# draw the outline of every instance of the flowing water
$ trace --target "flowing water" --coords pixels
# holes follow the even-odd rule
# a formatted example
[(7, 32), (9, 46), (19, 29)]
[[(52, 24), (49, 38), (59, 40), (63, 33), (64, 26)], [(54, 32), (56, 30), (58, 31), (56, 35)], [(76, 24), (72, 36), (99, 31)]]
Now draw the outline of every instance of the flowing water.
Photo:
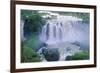
[(68, 42), (66, 41), (70, 42), (81, 41), (89, 39), (88, 37), (89, 31), (88, 24), (84, 23), (81, 23), (83, 22), (78, 20), (82, 20), (81, 19), (70, 16), (59, 16), (59, 18), (50, 20), (48, 20), (46, 24), (43, 26), (42, 31), (40, 37), (40, 39), (44, 42), (49, 45), (50, 44), (55, 44), (61, 42)]
[[(81, 46), (79, 46), (71, 44), (72, 43), (76, 42), (80, 42), (81, 45), (86, 47), (89, 47), (89, 23), (86, 23), (82, 21), (82, 19), (76, 17), (70, 16), (59, 16), (59, 17), (55, 19), (47, 20), (46, 24), (43, 26), (42, 31), (40, 35), (40, 40), (48, 45), (49, 48), (59, 48), (60, 56), (60, 60), (64, 60), (65, 56), (64, 58), (64, 55), (69, 53), (66, 53), (66, 49), (67, 47), (71, 47), (73, 48), (70, 50), (75, 51), (75, 49), (79, 51), (79, 50)], [(72, 47), (73, 45), (75, 47)]]

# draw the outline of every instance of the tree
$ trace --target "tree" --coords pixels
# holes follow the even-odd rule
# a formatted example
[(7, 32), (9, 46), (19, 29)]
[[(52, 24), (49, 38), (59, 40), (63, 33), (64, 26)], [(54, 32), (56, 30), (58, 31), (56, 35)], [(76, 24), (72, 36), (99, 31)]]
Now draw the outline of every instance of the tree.
[(24, 36), (28, 36), (34, 33), (35, 34), (39, 34), (41, 32), (42, 28), (42, 27), (45, 23), (45, 21), (42, 17), (42, 14), (37, 11), (29, 10), (21, 10), (21, 20), (24, 20), (25, 21), (24, 26)]

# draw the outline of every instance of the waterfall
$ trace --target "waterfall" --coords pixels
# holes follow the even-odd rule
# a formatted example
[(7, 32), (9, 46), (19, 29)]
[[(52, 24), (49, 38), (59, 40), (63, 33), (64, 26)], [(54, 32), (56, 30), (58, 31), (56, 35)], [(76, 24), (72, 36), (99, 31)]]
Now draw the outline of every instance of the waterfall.
[(48, 44), (52, 44), (57, 43), (63, 41), (64, 36), (62, 35), (64, 35), (63, 30), (64, 32), (62, 22), (54, 21), (49, 21), (46, 23), (47, 24), (43, 26), (42, 32), (40, 37), (42, 41)]
[(69, 43), (69, 41), (73, 42), (76, 41), (75, 38), (72, 37), (76, 37), (77, 40), (76, 34), (78, 33), (76, 32), (75, 31), (72, 23), (75, 22), (79, 21), (77, 20), (79, 19), (71, 16), (59, 16), (58, 18), (54, 19), (48, 20), (44, 26), (43, 25), (42, 31), (40, 35), (40, 40), (46, 43), (47, 44), (55, 44), (68, 41)]
[[(70, 16), (63, 16), (61, 15), (55, 19), (53, 19), (47, 20), (46, 24), (42, 27), (42, 30), (40, 36), (40, 40), (48, 45), (46, 47), (50, 49), (57, 48), (60, 54), (60, 59), (58, 60), (63, 61), (64, 61), (66, 57), (66, 56), (70, 55), (74, 55), (73, 54), (80, 51), (80, 48), (83, 48), (83, 50), (85, 46), (85, 49), (88, 49), (89, 45), (89, 24), (87, 23), (82, 22), (82, 20), (76, 17)], [(76, 45), (78, 41), (79, 45)], [(70, 51), (67, 50), (70, 49)]]

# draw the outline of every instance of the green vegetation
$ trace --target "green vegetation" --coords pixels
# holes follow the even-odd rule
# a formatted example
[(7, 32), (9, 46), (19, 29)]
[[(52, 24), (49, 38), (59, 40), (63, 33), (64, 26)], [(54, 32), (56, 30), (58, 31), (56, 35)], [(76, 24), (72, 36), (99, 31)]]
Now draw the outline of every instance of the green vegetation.
[(24, 40), (24, 45), (25, 45), (30, 48), (33, 48), (35, 50), (38, 45), (38, 37), (36, 35), (32, 35), (32, 36), (25, 41)]
[(35, 52), (40, 48), (41, 44), (41, 43), (38, 37), (39, 33), (41, 32), (42, 28), (45, 23), (45, 21), (42, 17), (43, 14), (39, 13), (38, 11), (32, 10), (21, 10), (21, 20), (25, 21), (24, 22), (24, 29), (23, 27), (24, 33), (24, 37), (27, 39), (22, 42), (21, 43), (21, 62), (36, 62), (40, 61), (40, 58), (39, 55)]
[(21, 56), (21, 62), (39, 62), (40, 60), (39, 56), (37, 54), (33, 49), (26, 46), (24, 46), (22, 47)]
[(67, 55), (66, 60), (85, 60), (89, 59), (89, 52), (83, 51), (82, 52), (78, 52), (71, 56), (68, 56)]
[(34, 33), (35, 35), (35, 33), (38, 34), (41, 32), (42, 28), (42, 27), (45, 23), (45, 21), (42, 17), (42, 14), (37, 11), (29, 10), (21, 10), (21, 20), (24, 20), (25, 24), (24, 25), (24, 35), (26, 36)]
[(89, 53), (84, 51), (85, 52), (79, 52), (75, 54), (72, 56), (72, 60), (84, 60), (89, 59)]
[(26, 40), (22, 42), (21, 43), (21, 62), (38, 62), (42, 60), (40, 60), (40, 56), (41, 55), (37, 54), (37, 52), (40, 48), (44, 46), (44, 42), (43, 44), (39, 39), (38, 36), (33, 34), (34, 35), (32, 35)]

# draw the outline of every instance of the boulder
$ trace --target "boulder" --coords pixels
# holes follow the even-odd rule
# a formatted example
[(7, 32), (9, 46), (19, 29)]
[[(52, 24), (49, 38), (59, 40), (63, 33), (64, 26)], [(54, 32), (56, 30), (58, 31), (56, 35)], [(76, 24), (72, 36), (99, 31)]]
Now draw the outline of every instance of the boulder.
[(58, 61), (60, 57), (60, 56), (59, 52), (57, 48), (51, 48), (53, 49), (49, 48), (47, 49), (43, 49), (42, 52), (44, 56), (47, 61)]
[(68, 60), (72, 60), (72, 56), (67, 56), (65, 60), (67, 61)]

